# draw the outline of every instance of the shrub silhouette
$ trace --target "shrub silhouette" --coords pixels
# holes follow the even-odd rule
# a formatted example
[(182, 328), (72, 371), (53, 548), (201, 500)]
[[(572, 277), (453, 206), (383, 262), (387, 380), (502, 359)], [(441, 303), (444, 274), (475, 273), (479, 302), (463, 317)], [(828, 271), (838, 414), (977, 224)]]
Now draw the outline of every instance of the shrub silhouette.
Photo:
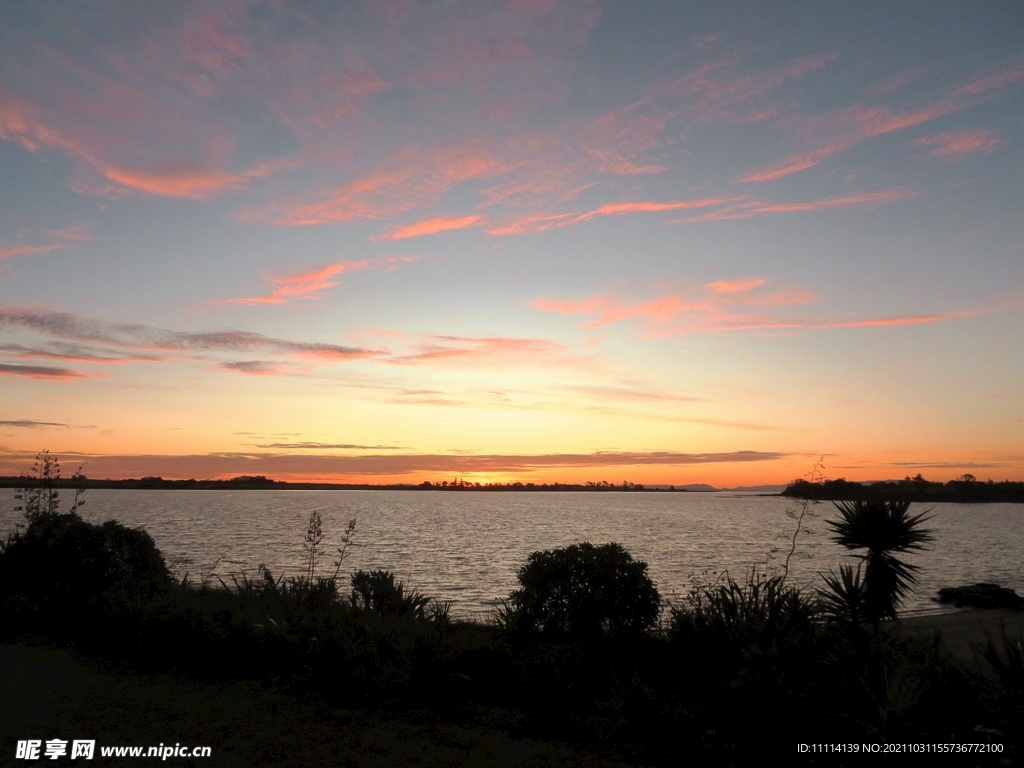
[(0, 611), (7, 631), (17, 634), (26, 629), (49, 636), (63, 637), (85, 624), (91, 624), (114, 612), (167, 592), (173, 584), (169, 572), (151, 537), (143, 531), (130, 529), (112, 520), (97, 526), (87, 522), (75, 513), (41, 515), (32, 520), (26, 530), (13, 534), (0, 545)]
[(606, 635), (619, 636), (642, 633), (657, 621), (661, 597), (648, 575), (646, 562), (636, 561), (621, 545), (612, 542), (598, 547), (585, 542), (564, 548), (533, 552), (517, 575), (521, 588), (511, 593), (500, 619), (511, 629), (588, 636)]
[(669, 629), (670, 637), (674, 640), (706, 645), (718, 651), (734, 651), (754, 644), (772, 648), (794, 644), (798, 637), (802, 640), (813, 631), (813, 623), (820, 609), (815, 601), (796, 587), (786, 584), (784, 577), (765, 578), (752, 570), (745, 583), (739, 583), (727, 576), (723, 581), (708, 585), (695, 585), (682, 603), (672, 608)]
[(387, 570), (360, 571), (353, 574), (351, 578), (352, 590), (350, 601), (355, 609), (386, 616), (402, 616), (409, 615), (418, 619), (424, 619), (424, 611), (431, 599), (414, 590), (406, 593), (404, 582), (395, 583), (394, 574)]

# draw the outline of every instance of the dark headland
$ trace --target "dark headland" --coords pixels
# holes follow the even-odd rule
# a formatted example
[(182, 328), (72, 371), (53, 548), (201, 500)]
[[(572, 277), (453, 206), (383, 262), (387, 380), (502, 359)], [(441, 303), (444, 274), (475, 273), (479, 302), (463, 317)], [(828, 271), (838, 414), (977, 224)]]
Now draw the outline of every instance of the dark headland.
[(812, 483), (802, 479), (794, 482), (782, 492), (783, 496), (800, 499), (840, 501), (905, 501), (921, 503), (937, 503), (941, 502), (960, 503), (1024, 503), (1024, 482), (1000, 481), (978, 481), (969, 474), (945, 483), (928, 481), (919, 474), (913, 478), (907, 477), (903, 480), (868, 483), (851, 482), (841, 478), (817, 483)]

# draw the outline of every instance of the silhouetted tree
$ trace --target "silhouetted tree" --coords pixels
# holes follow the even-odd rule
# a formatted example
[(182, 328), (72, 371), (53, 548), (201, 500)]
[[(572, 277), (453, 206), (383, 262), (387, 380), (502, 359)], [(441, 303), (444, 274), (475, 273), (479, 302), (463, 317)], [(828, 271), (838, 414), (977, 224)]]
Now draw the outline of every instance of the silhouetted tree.
[(882, 618), (895, 618), (898, 605), (915, 583), (918, 567), (899, 559), (896, 555), (903, 552), (925, 549), (925, 544), (933, 540), (932, 532), (921, 527), (929, 518), (923, 513), (912, 517), (909, 513), (910, 501), (855, 501), (851, 502), (833, 502), (840, 514), (840, 520), (826, 521), (834, 532), (833, 539), (844, 548), (867, 551), (857, 555), (864, 563), (863, 603), (866, 616), (876, 631)]

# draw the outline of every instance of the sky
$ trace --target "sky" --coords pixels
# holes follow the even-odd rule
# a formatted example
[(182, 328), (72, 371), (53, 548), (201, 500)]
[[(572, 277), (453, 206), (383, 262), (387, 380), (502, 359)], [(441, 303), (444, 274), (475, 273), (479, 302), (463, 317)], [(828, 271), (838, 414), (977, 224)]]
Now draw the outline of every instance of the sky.
[(0, 4), (0, 475), (21, 473), (44, 448), (90, 477), (214, 478), (256, 473), (280, 479), (383, 483), (431, 480), (747, 485), (791, 482), (822, 461), (828, 478), (1024, 479), (1024, 7), (1018, 1), (602, 3), (595, 0), (369, 0), (360, 3), (265, 1), (147, 3), (38, 1)]

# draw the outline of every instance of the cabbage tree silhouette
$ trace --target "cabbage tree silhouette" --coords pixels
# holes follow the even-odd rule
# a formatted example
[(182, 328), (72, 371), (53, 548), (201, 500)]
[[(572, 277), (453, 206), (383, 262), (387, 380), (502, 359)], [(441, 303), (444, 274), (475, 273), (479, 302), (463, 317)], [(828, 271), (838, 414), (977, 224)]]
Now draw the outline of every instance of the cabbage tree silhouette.
[(919, 568), (898, 558), (897, 553), (926, 549), (925, 545), (934, 539), (932, 532), (921, 527), (929, 518), (926, 513), (909, 515), (910, 501), (845, 501), (833, 502), (840, 514), (840, 519), (826, 521), (834, 533), (833, 540), (849, 550), (868, 550), (863, 554), (857, 555), (865, 564), (863, 595), (865, 614), (877, 633), (880, 620), (884, 618), (895, 618), (898, 605), (916, 582), (916, 573)]

